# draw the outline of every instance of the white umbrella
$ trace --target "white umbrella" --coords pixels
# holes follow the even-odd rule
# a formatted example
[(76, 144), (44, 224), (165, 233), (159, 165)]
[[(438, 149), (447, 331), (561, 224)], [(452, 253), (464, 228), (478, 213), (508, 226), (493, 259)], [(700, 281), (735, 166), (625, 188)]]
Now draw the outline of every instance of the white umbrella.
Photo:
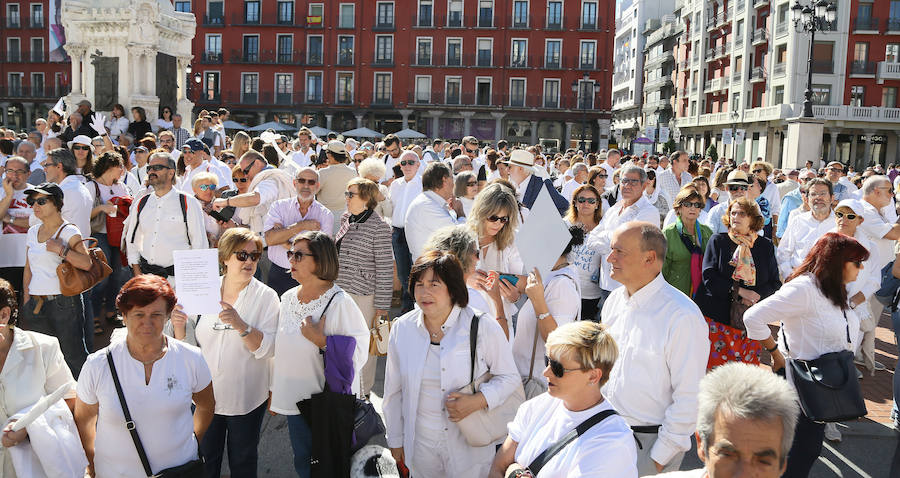
[(270, 129), (277, 131), (295, 131), (297, 128), (282, 123), (271, 121), (248, 129), (248, 131), (264, 131)]
[(343, 137), (375, 138), (379, 139), (384, 136), (380, 133), (376, 131), (363, 127), (350, 130), (342, 133)]
[(404, 139), (419, 139), (426, 138), (426, 135), (412, 129), (406, 128), (394, 134), (399, 138)]

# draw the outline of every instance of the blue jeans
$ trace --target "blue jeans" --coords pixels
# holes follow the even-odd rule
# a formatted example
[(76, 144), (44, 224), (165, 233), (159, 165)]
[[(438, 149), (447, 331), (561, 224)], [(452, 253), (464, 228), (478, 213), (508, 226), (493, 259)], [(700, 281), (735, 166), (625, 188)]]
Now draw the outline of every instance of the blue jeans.
[(398, 278), (401, 284), (402, 300), (402, 314), (413, 309), (413, 300), (409, 293), (408, 284), (412, 262), (411, 253), (410, 253), (403, 228), (393, 227), (392, 234), (392, 247), (397, 269)]
[(603, 306), (611, 293), (612, 292), (607, 290), (601, 289), (601, 295), (599, 299), (598, 298), (596, 317), (595, 321), (602, 324), (602, 312)]
[(44, 299), (39, 312), (33, 313), (38, 301), (34, 297), (30, 298), (20, 310), (19, 323), (23, 329), (45, 334), (57, 338), (65, 360), (74, 378), (77, 379), (88, 354), (84, 336), (84, 311), (81, 294), (69, 297), (58, 295), (51, 300)]
[(230, 471), (232, 476), (239, 477), (255, 478), (257, 474), (258, 452), (261, 425), (267, 408), (264, 401), (259, 407), (244, 415), (233, 416), (215, 415), (200, 444), (200, 453), (205, 458), (204, 469), (204, 476), (210, 478), (216, 478), (220, 476), (224, 450), (227, 442), (227, 447)]
[(794, 438), (788, 456), (786, 469), (780, 478), (806, 478), (819, 456), (823, 445), (825, 423), (817, 423), (812, 421), (801, 412), (796, 425)]
[(287, 415), (287, 420), (290, 439), (294, 457), (293, 459), (295, 471), (300, 478), (310, 478), (310, 458), (312, 437), (311, 432), (305, 419), (300, 415)]
[(105, 301), (107, 313), (115, 311), (115, 300), (122, 284), (126, 281), (125, 276), (130, 270), (125, 270), (121, 264), (119, 253), (120, 249), (109, 244), (107, 234), (103, 233), (95, 233), (92, 237), (96, 238), (98, 247), (103, 251), (112, 270), (111, 274), (96, 285), (89, 291), (90, 295), (90, 301), (92, 310), (86, 311), (86, 314), (93, 318), (99, 318)]

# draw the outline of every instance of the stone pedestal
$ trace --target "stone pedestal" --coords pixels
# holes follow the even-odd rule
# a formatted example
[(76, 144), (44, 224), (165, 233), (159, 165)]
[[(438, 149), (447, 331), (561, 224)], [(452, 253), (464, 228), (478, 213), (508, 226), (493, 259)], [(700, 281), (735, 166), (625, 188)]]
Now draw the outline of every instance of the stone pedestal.
[(782, 168), (793, 168), (798, 169), (802, 168), (807, 160), (817, 162), (823, 136), (825, 119), (799, 117), (787, 120), (788, 126), (784, 160), (782, 164)]

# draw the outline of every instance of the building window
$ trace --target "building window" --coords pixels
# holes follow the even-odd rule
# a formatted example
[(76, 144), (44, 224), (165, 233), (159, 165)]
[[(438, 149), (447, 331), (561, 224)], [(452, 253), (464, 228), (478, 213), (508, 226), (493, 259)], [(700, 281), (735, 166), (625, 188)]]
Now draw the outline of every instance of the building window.
[(21, 43), (19, 38), (7, 38), (7, 61), (14, 63), (21, 62)]
[[(44, 12), (42, 4), (31, 4), (31, 17), (30, 21), (33, 28), (40, 28), (44, 27)], [(188, 4), (189, 9), (189, 1)], [(191, 10), (187, 10), (188, 12)]]
[(478, 5), (479, 5), (478, 16), (478, 27), (493, 27), (493, 0), (479, 0)]
[(448, 27), (463, 27), (463, 0), (448, 0)]
[(391, 101), (392, 81), (392, 74), (390, 73), (378, 72), (380, 73), (375, 73), (375, 87), (373, 103), (377, 105), (389, 105), (393, 102)]
[(190, 1), (178, 1), (176, 0), (174, 3), (175, 11), (180, 12), (190, 13), (191, 11), (191, 6)]
[(831, 98), (830, 98), (832, 86), (827, 84), (813, 84), (812, 87), (812, 93), (813, 91), (812, 100), (813, 104), (818, 105), (831, 105)]
[(582, 40), (580, 47), (580, 69), (593, 69), (596, 61), (596, 41), (586, 41)]
[(339, 17), (339, 23), (338, 28), (350, 29), (354, 28), (354, 22), (355, 4), (340, 4)]
[(259, 61), (259, 35), (246, 35), (243, 39), (243, 61), (251, 63)]
[(736, 111), (740, 109), (740, 93), (733, 93), (732, 96), (731, 106), (730, 107), (731, 111)]
[(597, 29), (598, 23), (598, 19), (597, 15), (598, 9), (598, 1), (583, 1), (582, 6), (582, 10), (581, 23), (582, 29), (591, 29), (589, 30)]
[(338, 65), (346, 66), (347, 65), (353, 65), (354, 53), (354, 36), (338, 36)]
[(293, 80), (293, 76), (290, 74), (275, 74), (275, 88), (276, 90), (275, 103), (279, 105), (288, 105), (292, 104)]
[(854, 46), (854, 62), (863, 62), (868, 61), (868, 54), (869, 44), (866, 42), (856, 42)]
[(428, 27), (432, 26), (433, 22), (433, 0), (419, 0), (418, 10), (417, 25), (421, 27)]
[(260, 23), (260, 2), (257, 0), (246, 0), (245, 3), (245, 24), (256, 24)]
[(547, 40), (546, 44), (545, 59), (545, 63), (544, 67), (547, 68), (557, 69), (561, 68), (561, 40)]
[(865, 87), (860, 85), (852, 86), (851, 85), (850, 106), (860, 107), (864, 105), (865, 101)]
[(896, 43), (889, 43), (886, 45), (885, 56), (885, 61), (893, 63), (897, 63), (900, 62), (900, 44)]
[(881, 106), (888, 108), (897, 108), (897, 87), (882, 87), (882, 101)]
[(54, 91), (53, 96), (63, 96), (63, 86), (62, 73), (57, 71), (54, 75)]
[(307, 25), (314, 27), (322, 27), (322, 24), (324, 12), (324, 4), (320, 3), (311, 3), (308, 7)]
[(418, 38), (417, 42), (416, 65), (432, 65), (432, 38)]
[(487, 106), (491, 105), (491, 94), (492, 78), (480, 78), (476, 78), (476, 105), (483, 106)]
[(306, 103), (322, 103), (322, 72), (308, 72), (306, 78)]
[(492, 65), (492, 39), (488, 38), (479, 38), (477, 41), (477, 66), (482, 67), (488, 67)]
[(242, 95), (241, 102), (244, 104), (254, 104), (258, 103), (258, 82), (259, 76), (255, 73), (242, 73)]
[(562, 29), (562, 1), (549, 1), (547, 5), (547, 29), (559, 30)]
[(293, 59), (293, 37), (290, 35), (277, 35), (278, 57), (278, 63), (291, 63)]
[(578, 97), (579, 101), (578, 108), (584, 110), (593, 108), (594, 92), (594, 80), (578, 80), (578, 91), (579, 89)]
[(7, 11), (6, 26), (9, 28), (18, 28), (21, 26), (19, 4), (7, 4)]
[(544, 81), (543, 108), (559, 108), (560, 83), (560, 79), (545, 79)]
[(380, 65), (393, 64), (393, 35), (376, 35), (376, 40), (375, 63)]
[(416, 76), (415, 91), (415, 102), (420, 103), (427, 104), (431, 103), (431, 76)]
[(774, 92), (774, 100), (773, 104), (777, 105), (778, 104), (782, 104), (784, 101), (784, 86), (776, 86)]
[(36, 63), (43, 62), (44, 58), (44, 45), (43, 38), (38, 37), (31, 39), (31, 51), (30, 53), (31, 61)]
[(36, 97), (40, 97), (51, 96), (44, 94), (44, 73), (31, 73), (31, 84), (32, 96)]
[(515, 0), (513, 3), (513, 11), (512, 28), (528, 28), (529, 12), (529, 4), (528, 0)]
[(206, 43), (205, 56), (207, 61), (214, 62), (220, 61), (222, 49), (222, 39), (221, 34), (208, 34), (206, 37)]
[(447, 66), (461, 66), (461, 55), (462, 39), (458, 38), (448, 38), (447, 43), (447, 57), (446, 62)]
[(461, 84), (462, 80), (461, 77), (446, 77), (445, 99), (445, 103), (449, 105), (459, 105), (461, 98)]
[(210, 0), (208, 4), (207, 11), (207, 15), (205, 21), (206, 24), (213, 25), (222, 25), (224, 22), (224, 1), (214, 1)]
[(293, 24), (294, 20), (294, 1), (279, 1), (277, 4), (277, 11), (278, 19), (277, 17), (278, 24)]
[(523, 68), (528, 66), (527, 55), (527, 39), (512, 39), (512, 51), (510, 57), (510, 67), (519, 68)]
[(218, 101), (220, 98), (220, 84), (219, 80), (220, 74), (219, 72), (205, 72), (205, 89), (204, 91), (205, 99), (209, 101)]
[(510, 80), (509, 101), (509, 106), (514, 107), (525, 107), (525, 102), (526, 80), (523, 78), (513, 78)]
[(23, 96), (23, 81), (24, 73), (8, 73), (9, 91), (9, 96)]
[(812, 73), (832, 74), (834, 69), (833, 64), (833, 60), (834, 42), (815, 42), (813, 46)]
[(337, 75), (337, 81), (336, 98), (337, 104), (347, 105), (353, 103), (353, 72), (339, 72)]
[(395, 20), (394, 9), (394, 2), (379, 2), (377, 5), (376, 28), (393, 28)]
[(321, 65), (323, 60), (323, 37), (320, 35), (311, 35), (307, 37), (307, 63), (311, 65)]

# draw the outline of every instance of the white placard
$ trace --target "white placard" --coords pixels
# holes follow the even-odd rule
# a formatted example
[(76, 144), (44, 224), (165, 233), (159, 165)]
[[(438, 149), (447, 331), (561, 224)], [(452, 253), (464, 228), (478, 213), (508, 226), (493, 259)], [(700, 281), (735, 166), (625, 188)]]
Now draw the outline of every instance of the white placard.
[(732, 142), (732, 130), (729, 128), (722, 130), (722, 138), (723, 144), (731, 144)]
[(182, 306), (186, 315), (217, 314), (221, 311), (221, 295), (217, 249), (204, 249), (200, 250), (181, 250), (173, 251), (175, 273), (176, 295), (178, 304)]
[(11, 234), (0, 234), (0, 267), (24, 267), (26, 260), (26, 248), (27, 234), (9, 233)]
[(746, 130), (742, 129), (737, 129), (735, 132), (735, 140), (737, 143), (741, 143), (745, 141)]
[(656, 136), (656, 127), (650, 127), (646, 128), (645, 134), (648, 139), (655, 140)]
[(547, 190), (545, 185), (535, 201), (524, 224), (519, 228), (515, 242), (524, 265), (524, 274), (530, 273), (536, 267), (543, 277), (550, 271), (571, 239), (567, 226), (560, 215)]
[(665, 143), (669, 141), (669, 134), (670, 132), (668, 127), (660, 127), (659, 130), (659, 141), (657, 142), (664, 143)]

